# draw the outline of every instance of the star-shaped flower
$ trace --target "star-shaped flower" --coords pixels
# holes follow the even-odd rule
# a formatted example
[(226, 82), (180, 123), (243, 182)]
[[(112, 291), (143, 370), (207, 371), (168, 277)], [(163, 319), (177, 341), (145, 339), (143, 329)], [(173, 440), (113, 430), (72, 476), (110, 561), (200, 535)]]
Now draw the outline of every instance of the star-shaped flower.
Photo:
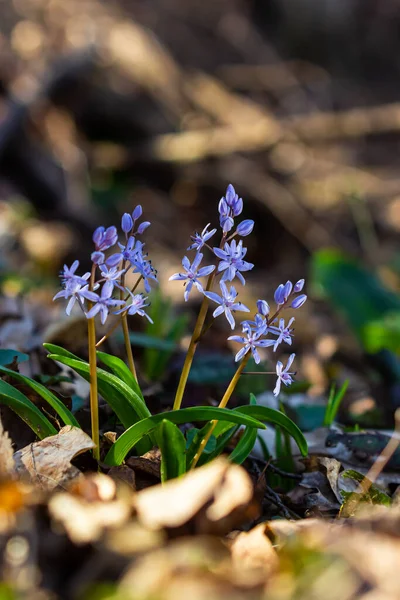
[(201, 293), (205, 292), (198, 278), (210, 275), (216, 267), (212, 265), (198, 269), (203, 257), (203, 253), (198, 253), (195, 257), (192, 264), (190, 263), (189, 259), (185, 256), (182, 261), (182, 265), (185, 271), (184, 273), (177, 273), (171, 276), (168, 280), (178, 280), (185, 281), (186, 288), (184, 294), (185, 301), (187, 301), (194, 284)]
[(238, 294), (233, 285), (231, 286), (229, 291), (224, 281), (220, 281), (222, 296), (220, 296), (213, 292), (204, 291), (204, 295), (213, 301), (220, 305), (214, 310), (213, 315), (214, 318), (224, 313), (232, 329), (235, 329), (235, 321), (231, 311), (237, 311), (250, 312), (249, 308), (240, 302), (236, 302), (236, 298)]
[(95, 303), (90, 310), (85, 314), (88, 319), (95, 317), (100, 312), (101, 323), (104, 324), (108, 316), (109, 311), (111, 307), (120, 306), (126, 303), (124, 300), (118, 300), (111, 297), (113, 290), (111, 284), (110, 286), (108, 281), (103, 286), (100, 295), (93, 293), (90, 300)]
[(196, 232), (191, 238), (193, 242), (187, 249), (188, 251), (195, 249), (196, 251), (200, 251), (206, 243), (216, 232), (215, 228), (210, 231), (207, 231), (210, 224), (209, 222), (203, 230), (201, 234)]
[(254, 264), (244, 261), (243, 259), (247, 252), (247, 249), (242, 247), (244, 246), (241, 239), (238, 244), (233, 239), (230, 244), (226, 242), (223, 250), (219, 248), (213, 248), (214, 253), (220, 260), (218, 267), (218, 271), (220, 272), (224, 271), (221, 281), (232, 281), (236, 276), (244, 286), (245, 284), (245, 280), (240, 271), (246, 271), (251, 270), (254, 266)]
[(283, 368), (283, 363), (280, 361), (277, 362), (276, 368), (277, 380), (276, 385), (273, 391), (274, 396), (278, 396), (280, 392), (282, 382), (285, 386), (289, 386), (293, 381), (292, 375), (296, 374), (293, 372), (288, 372), (291, 366), (295, 357), (294, 353), (290, 355), (285, 368)]
[(284, 342), (290, 345), (292, 344), (292, 335), (293, 337), (292, 330), (291, 326), (295, 319), (293, 316), (285, 327), (285, 322), (283, 318), (279, 318), (279, 326), (269, 326), (268, 331), (273, 334), (278, 336), (275, 342), (273, 349), (275, 353), (280, 343)]
[(235, 362), (239, 361), (250, 351), (251, 351), (256, 364), (259, 364), (261, 359), (257, 349), (257, 347), (267, 347), (274, 344), (274, 340), (263, 339), (259, 339), (262, 334), (253, 331), (247, 322), (243, 322), (243, 332), (246, 336), (239, 336), (235, 335), (228, 338), (230, 340), (243, 344), (243, 348), (239, 350), (235, 357)]

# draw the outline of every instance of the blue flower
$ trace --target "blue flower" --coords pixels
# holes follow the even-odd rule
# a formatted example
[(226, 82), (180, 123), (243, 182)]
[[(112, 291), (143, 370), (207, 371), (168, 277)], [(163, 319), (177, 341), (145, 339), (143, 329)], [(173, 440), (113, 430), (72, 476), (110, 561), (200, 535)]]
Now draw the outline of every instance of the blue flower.
[(225, 200), (227, 204), (231, 209), (234, 216), (238, 216), (242, 212), (243, 208), (243, 200), (236, 195), (235, 189), (232, 184), (229, 184), (225, 195)]
[[(85, 299), (92, 301), (96, 301), (98, 295), (89, 290), (89, 285), (85, 282), (90, 278), (90, 273), (86, 273), (83, 278), (77, 277), (72, 277), (67, 280), (65, 284), (65, 288), (59, 292), (53, 297), (53, 301), (60, 298), (69, 299), (66, 309), (66, 314), (69, 316), (77, 300), (82, 309), (83, 309)], [(83, 279), (84, 285), (81, 283)]]
[(109, 268), (105, 265), (100, 265), (100, 269), (102, 277), (100, 282), (105, 281), (107, 284), (112, 286), (112, 288), (117, 287), (125, 292), (125, 288), (120, 285), (121, 276), (127, 271), (123, 270), (118, 270), (117, 267), (113, 267)]
[(293, 289), (294, 293), (298, 293), (298, 292), (302, 291), (303, 287), (304, 287), (305, 281), (304, 279), (301, 279), (295, 284)]
[(281, 284), (279, 285), (274, 294), (274, 299), (277, 305), (279, 306), (284, 305), (287, 301), (292, 291), (293, 287), (292, 283), (289, 280), (285, 285)]
[(291, 302), (290, 308), (297, 309), (301, 307), (305, 303), (307, 299), (307, 295), (303, 294), (302, 294), (298, 296)]
[(258, 352), (257, 347), (267, 347), (274, 344), (274, 340), (263, 339), (259, 339), (263, 333), (254, 332), (248, 322), (243, 322), (243, 332), (246, 336), (239, 336), (235, 335), (228, 338), (228, 340), (234, 341), (243, 344), (243, 348), (239, 350), (235, 357), (235, 362), (239, 361), (250, 351), (251, 351), (256, 364), (259, 364), (261, 359)]
[(113, 288), (112, 283), (110, 286), (110, 282), (107, 282), (103, 285), (100, 296), (98, 294), (92, 293), (91, 301), (95, 303), (93, 307), (85, 314), (88, 319), (95, 317), (100, 312), (101, 323), (104, 325), (108, 316), (109, 310), (111, 307), (120, 306), (125, 304), (125, 300), (119, 300), (111, 298), (113, 292)]
[(289, 321), (287, 325), (285, 325), (285, 321), (282, 317), (279, 321), (279, 326), (269, 326), (268, 331), (273, 334), (278, 336), (275, 342), (273, 350), (276, 351), (280, 343), (284, 342), (290, 345), (292, 344), (292, 339), (293, 335), (291, 326), (295, 319), (292, 317)]
[(244, 237), (248, 235), (253, 231), (254, 225), (254, 221), (252, 220), (244, 220), (237, 226), (236, 231), (236, 232), (239, 236)]
[(194, 243), (186, 249), (189, 251), (194, 249), (200, 251), (209, 239), (215, 234), (217, 230), (215, 228), (210, 231), (206, 231), (210, 225), (209, 222), (203, 230), (201, 234), (195, 232), (194, 236), (190, 236)]
[(295, 357), (294, 353), (290, 355), (285, 368), (283, 368), (283, 363), (280, 361), (277, 362), (276, 368), (277, 380), (276, 385), (273, 391), (274, 396), (278, 396), (280, 392), (282, 382), (285, 386), (289, 386), (293, 382), (292, 375), (295, 375), (295, 373), (289, 371)]
[(75, 274), (76, 271), (79, 266), (79, 261), (75, 260), (71, 266), (71, 268), (64, 264), (63, 270), (60, 274), (61, 281), (65, 286), (68, 281), (73, 280), (76, 282), (80, 282), (84, 286), (90, 276), (90, 273), (86, 273), (83, 277), (81, 277)]
[(258, 299), (256, 305), (257, 305), (257, 309), (259, 314), (264, 316), (268, 316), (270, 311), (270, 308), (268, 303), (264, 300)]
[(104, 251), (113, 246), (114, 246), (118, 239), (118, 235), (116, 227), (112, 226), (106, 229), (103, 227), (98, 227), (93, 234), (93, 242), (95, 243), (95, 247), (97, 251)]
[(237, 245), (235, 240), (232, 240), (230, 244), (226, 242), (223, 249), (213, 247), (214, 254), (221, 260), (218, 266), (218, 272), (225, 271), (222, 276), (222, 281), (232, 281), (237, 276), (240, 282), (245, 286), (245, 280), (240, 271), (246, 271), (251, 270), (254, 266), (254, 264), (244, 261), (243, 259), (248, 249), (242, 247), (242, 239)]
[(119, 314), (126, 311), (129, 315), (133, 315), (137, 314), (140, 316), (145, 317), (152, 323), (154, 322), (144, 310), (150, 304), (146, 302), (147, 298), (140, 294), (135, 295), (130, 292), (131, 297), (131, 304), (115, 312), (115, 314)]
[(124, 213), (121, 220), (121, 227), (122, 231), (126, 234), (130, 233), (133, 227), (133, 221), (131, 215), (128, 213)]
[(133, 273), (138, 273), (143, 277), (145, 290), (148, 294), (151, 290), (151, 288), (149, 280), (154, 280), (157, 284), (157, 272), (152, 265), (150, 260), (147, 260), (142, 253), (138, 253), (135, 259), (132, 264), (133, 269)]
[(214, 310), (213, 315), (214, 318), (224, 313), (232, 329), (235, 327), (235, 321), (231, 311), (237, 311), (250, 312), (249, 308), (240, 302), (236, 302), (237, 292), (232, 285), (229, 292), (226, 285), (222, 280), (220, 283), (222, 297), (213, 292), (204, 291), (204, 295), (213, 301), (220, 305)]
[(194, 284), (198, 290), (202, 293), (204, 292), (203, 287), (197, 278), (207, 276), (215, 269), (214, 265), (203, 267), (198, 269), (203, 257), (203, 253), (197, 253), (191, 265), (189, 259), (185, 256), (182, 261), (182, 265), (185, 271), (184, 273), (176, 273), (169, 278), (170, 281), (177, 280), (185, 281), (186, 288), (184, 294), (185, 301), (187, 301)]
[(126, 246), (118, 242), (121, 252), (111, 255), (106, 261), (106, 265), (113, 267), (117, 266), (121, 261), (128, 262), (132, 264), (136, 259), (138, 255), (142, 253), (144, 244), (140, 241), (136, 241), (134, 236), (130, 236), (127, 241)]
[(252, 330), (260, 336), (261, 335), (265, 334), (267, 332), (268, 328), (267, 322), (264, 316), (258, 313), (255, 316), (254, 321), (243, 321), (242, 324), (247, 323)]

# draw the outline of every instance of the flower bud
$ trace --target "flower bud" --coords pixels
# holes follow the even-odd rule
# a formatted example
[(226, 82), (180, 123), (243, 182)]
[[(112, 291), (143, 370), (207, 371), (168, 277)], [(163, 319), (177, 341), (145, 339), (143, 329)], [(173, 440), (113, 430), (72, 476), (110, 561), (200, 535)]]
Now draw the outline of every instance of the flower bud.
[(127, 213), (123, 213), (125, 214), (122, 217), (121, 224), (121, 228), (124, 233), (128, 233), (132, 230), (133, 226), (133, 221), (131, 215)]
[(244, 220), (238, 225), (236, 230), (237, 234), (243, 237), (244, 237), (248, 235), (253, 231), (254, 225), (254, 221), (252, 220)]
[(236, 195), (235, 189), (232, 184), (229, 184), (227, 188), (225, 196), (226, 202), (227, 203), (229, 207), (233, 207), (234, 202), (237, 198), (237, 193)]
[(274, 294), (274, 299), (277, 305), (283, 305), (285, 302), (285, 286), (281, 283), (276, 290)]
[(93, 238), (92, 236), (93, 241), (96, 246), (99, 246), (103, 237), (105, 230), (105, 228), (101, 226), (97, 228), (96, 229), (93, 234)]
[(307, 299), (307, 295), (303, 294), (301, 294), (294, 299), (291, 304), (291, 308), (296, 309), (300, 308), (306, 301)]
[(236, 195), (236, 199), (234, 201), (232, 205), (233, 214), (235, 217), (241, 214), (241, 213), (243, 209), (243, 202), (242, 198), (238, 198)]
[(142, 210), (142, 206), (138, 204), (132, 213), (132, 217), (133, 221), (135, 221), (141, 217), (143, 211)]
[(108, 257), (105, 262), (108, 267), (116, 267), (120, 262), (123, 258), (123, 256), (121, 253), (117, 253)]
[(299, 293), (298, 292), (302, 291), (303, 287), (304, 287), (305, 281), (304, 279), (300, 279), (295, 285), (293, 289), (294, 294), (295, 293)]
[(104, 253), (99, 251), (96, 251), (91, 254), (91, 259), (94, 264), (99, 265), (104, 263), (105, 258)]
[(230, 211), (227, 203), (225, 199), (223, 198), (221, 198), (220, 202), (219, 200), (218, 210), (221, 217), (225, 217), (228, 216)]
[(256, 304), (257, 304), (257, 309), (259, 314), (265, 316), (266, 316), (269, 314), (270, 310), (270, 308), (268, 304), (265, 300), (258, 300)]
[(141, 234), (149, 227), (151, 223), (147, 221), (143, 221), (139, 226), (137, 230), (137, 234)]
[(285, 302), (286, 302), (292, 291), (293, 287), (293, 285), (291, 281), (287, 281), (284, 287), (284, 292)]
[(221, 218), (220, 221), (221, 226), (224, 233), (228, 233), (233, 227), (234, 225), (234, 220), (230, 217), (224, 217), (226, 218)]

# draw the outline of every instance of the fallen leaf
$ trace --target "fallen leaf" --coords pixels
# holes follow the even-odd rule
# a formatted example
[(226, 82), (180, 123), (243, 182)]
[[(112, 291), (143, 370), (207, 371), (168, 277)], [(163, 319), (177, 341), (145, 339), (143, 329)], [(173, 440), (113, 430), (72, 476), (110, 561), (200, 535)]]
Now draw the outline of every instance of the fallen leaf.
[(197, 532), (205, 533), (214, 532), (219, 533), (229, 531), (236, 523), (253, 518), (258, 514), (258, 507), (254, 501), (254, 486), (248, 474), (244, 469), (222, 458), (195, 470), (190, 472), (182, 478), (170, 481), (163, 485), (154, 486), (139, 492), (135, 498), (134, 503), (140, 522), (150, 529), (173, 528), (182, 527), (190, 522)]
[(4, 430), (2, 422), (0, 417), (0, 478), (7, 478), (13, 476), (15, 470), (15, 466), (13, 454), (12, 443), (6, 431)]
[(249, 580), (253, 585), (263, 582), (272, 572), (276, 571), (279, 565), (279, 560), (270, 540), (267, 535), (267, 523), (261, 523), (248, 532), (240, 532), (233, 541), (230, 547), (233, 572), (240, 576), (240, 580), (242, 584)]
[(71, 460), (80, 454), (94, 447), (94, 443), (88, 435), (79, 428), (68, 425), (62, 428), (57, 435), (48, 437), (40, 441), (31, 444), (14, 454), (16, 472), (20, 476), (40, 486), (42, 490), (49, 491), (59, 487), (64, 487), (73, 480), (82, 475), (80, 471), (71, 464)]

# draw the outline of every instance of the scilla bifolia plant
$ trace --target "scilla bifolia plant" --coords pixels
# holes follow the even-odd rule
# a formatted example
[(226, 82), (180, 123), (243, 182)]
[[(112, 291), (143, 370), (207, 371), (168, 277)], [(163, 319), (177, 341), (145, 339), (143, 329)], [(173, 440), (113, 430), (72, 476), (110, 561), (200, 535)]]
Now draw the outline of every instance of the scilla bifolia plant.
[[(250, 220), (241, 221), (235, 228), (235, 219), (242, 213), (243, 203), (231, 184), (219, 204), (220, 243), (214, 247), (211, 240), (218, 230), (207, 225), (202, 232), (194, 235), (188, 251), (195, 251), (193, 261), (185, 256), (182, 262), (183, 270), (170, 278), (185, 282), (184, 298), (187, 302), (194, 287), (204, 296), (182, 371), (172, 411), (151, 415), (138, 385), (128, 329), (127, 315), (138, 315), (152, 321), (146, 312), (148, 301), (144, 293), (136, 292), (141, 284), (146, 294), (150, 292), (150, 282), (157, 282), (157, 277), (140, 238), (150, 224), (146, 221), (139, 223), (143, 209), (138, 205), (132, 214), (123, 214), (120, 234), (116, 227), (98, 227), (93, 235), (92, 270), (82, 275), (77, 274), (79, 264), (76, 260), (71, 267), (65, 266), (61, 275), (63, 289), (54, 296), (68, 301), (66, 311), (69, 316), (75, 304), (79, 306), (88, 321), (88, 363), (59, 346), (45, 344), (51, 358), (70, 367), (90, 382), (90, 403), (93, 441), (96, 445), (94, 457), (100, 459), (98, 400), (99, 393), (113, 409), (125, 430), (108, 452), (104, 460), (109, 465), (120, 465), (133, 446), (141, 455), (157, 444), (162, 456), (161, 472), (163, 480), (179, 476), (188, 470), (211, 460), (223, 451), (239, 427), (246, 427), (230, 457), (233, 462), (242, 463), (254, 447), (258, 429), (266, 427), (261, 421), (272, 422), (287, 431), (296, 441), (303, 455), (307, 454), (307, 445), (301, 430), (282, 412), (257, 405), (253, 396), (248, 405), (229, 410), (226, 406), (251, 354), (256, 363), (260, 362), (259, 348), (271, 347), (274, 353), (282, 343), (291, 344), (293, 316), (287, 324), (280, 315), (286, 308), (298, 309), (307, 300), (302, 291), (305, 280), (278, 286), (274, 298), (276, 307), (272, 314), (266, 300), (257, 301), (257, 312), (252, 318), (241, 322), (241, 334), (227, 338), (242, 345), (235, 357), (238, 367), (218, 407), (181, 408), (185, 387), (198, 343), (209, 327), (205, 323), (210, 301), (217, 305), (213, 312), (213, 320), (224, 315), (233, 331), (236, 325), (235, 316), (237, 312), (251, 312), (238, 300), (235, 282), (245, 285), (244, 273), (252, 269), (254, 265), (244, 260), (246, 252), (242, 238), (252, 233), (254, 223)], [(55, 433), (54, 425), (20, 392), (0, 379), (0, 398), (12, 408), (42, 437)], [(0, 365), (0, 371), (20, 380), (31, 387), (49, 403), (64, 423), (79, 426), (73, 414), (44, 385)], [(122, 326), (128, 366), (119, 358), (96, 350), (118, 325)], [(274, 394), (278, 396), (282, 382), (286, 387), (292, 382), (293, 353), (285, 366), (278, 360), (276, 370), (277, 379)], [(103, 338), (97, 341), (95, 321), (99, 317), (103, 326), (111, 315), (117, 315), (117, 321)], [(201, 430), (192, 428), (185, 437), (177, 425), (197, 421), (207, 422)], [(126, 285), (127, 273), (136, 274), (137, 278), (131, 290)], [(213, 264), (202, 265), (205, 251), (210, 253)], [(98, 367), (97, 360), (105, 366), (106, 370)]]

